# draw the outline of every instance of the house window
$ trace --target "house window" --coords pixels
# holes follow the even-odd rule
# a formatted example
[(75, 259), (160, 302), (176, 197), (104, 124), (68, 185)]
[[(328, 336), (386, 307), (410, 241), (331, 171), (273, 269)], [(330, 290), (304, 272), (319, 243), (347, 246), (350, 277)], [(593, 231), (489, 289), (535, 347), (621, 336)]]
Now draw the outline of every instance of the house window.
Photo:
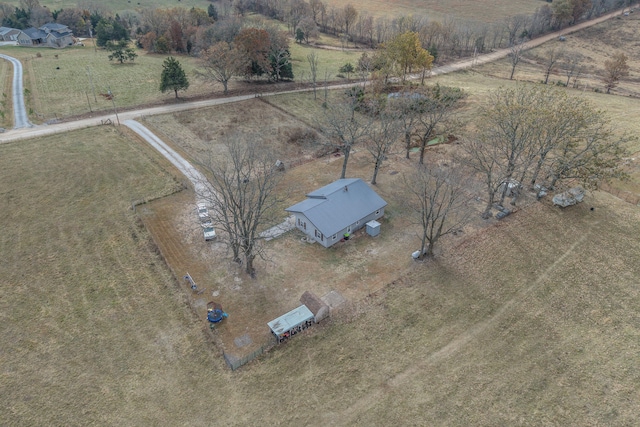
[(377, 215), (381, 212), (378, 210), (374, 213)]
[(336, 240), (337, 238), (337, 234), (334, 234), (333, 236), (333, 240)]
[(360, 220), (356, 221), (356, 225), (359, 225), (360, 221), (358, 221)]
[(350, 233), (351, 231), (351, 227), (350, 225), (347, 229), (347, 233)]

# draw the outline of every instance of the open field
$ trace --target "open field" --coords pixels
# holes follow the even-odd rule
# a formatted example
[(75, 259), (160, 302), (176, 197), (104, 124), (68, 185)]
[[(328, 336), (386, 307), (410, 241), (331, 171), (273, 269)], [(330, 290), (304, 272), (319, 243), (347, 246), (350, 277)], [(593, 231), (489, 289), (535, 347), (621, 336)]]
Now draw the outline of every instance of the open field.
[[(47, 7), (51, 10), (57, 10), (67, 8), (74, 8), (83, 3), (88, 4), (89, 9), (92, 3), (102, 10), (111, 11), (109, 12), (122, 14), (126, 12), (133, 12), (138, 8), (174, 7), (179, 6), (187, 8), (198, 7), (206, 9), (210, 3), (208, 0), (180, 0), (179, 2), (175, 0), (111, 0), (107, 2), (98, 0), (94, 1), (62, 0), (40, 0), (40, 4)], [(4, 2), (12, 5), (19, 6), (19, 0), (8, 0)]]
[(340, 67), (349, 62), (356, 68), (359, 58), (363, 55), (361, 51), (319, 49), (309, 45), (290, 42), (291, 59), (295, 80), (299, 82), (309, 82), (311, 79), (310, 68), (307, 57), (312, 52), (317, 53), (318, 59), (317, 82), (324, 82), (325, 77), (325, 73), (329, 81), (339, 80), (336, 76), (339, 72)]
[[(410, 15), (425, 16), (430, 19), (440, 21), (452, 16), (461, 20), (487, 22), (487, 23), (498, 22), (506, 18), (519, 14), (530, 14), (543, 3), (537, 1), (519, 0), (476, 1), (454, 0), (398, 0), (394, 1), (384, 0), (354, 0), (349, 2), (361, 13), (366, 13), (375, 17), (384, 17), (391, 18)], [(344, 7), (345, 3), (338, 0), (326, 0), (327, 5), (339, 8)]]
[[(403, 206), (401, 176), (412, 164), (392, 155), (383, 168), (376, 190), (390, 203), (376, 239), (360, 235), (329, 250), (302, 242), (296, 231), (268, 243), (270, 258), (257, 263), (258, 280), (251, 280), (238, 270), (218, 243), (205, 244), (196, 223), (192, 190), (181, 191), (183, 180), (165, 159), (127, 131), (104, 127), (0, 146), (0, 260), (0, 425), (205, 425), (313, 425), (360, 426), (413, 425), (482, 426), (509, 425), (635, 426), (640, 408), (640, 244), (640, 209), (604, 192), (588, 193), (584, 203), (564, 210), (550, 206), (549, 200), (533, 203), (503, 220), (474, 223), (463, 234), (445, 239), (436, 260), (413, 263), (409, 254), (418, 242)], [(145, 123), (190, 160), (198, 158), (233, 130), (261, 131), (265, 143), (294, 162), (311, 160), (314, 147), (291, 138), (321, 111), (322, 89), (314, 102), (311, 94), (285, 95), (185, 113), (145, 118)], [(298, 298), (307, 289), (321, 295), (334, 289), (347, 299), (327, 322), (313, 327), (233, 374), (227, 369), (220, 352), (241, 353), (257, 347), (268, 335), (266, 321), (298, 305)], [(469, 121), (486, 91), (513, 83), (497, 77), (506, 63), (435, 78), (430, 82), (462, 87), (470, 95), (459, 118)], [(342, 158), (325, 157), (285, 171), (290, 203), (301, 200), (305, 193), (337, 178)], [(609, 113), (616, 127), (639, 133), (640, 104), (636, 98), (581, 92)], [(209, 299), (221, 300), (231, 316), (212, 333), (203, 315)], [(355, 149), (347, 174), (368, 179), (371, 168), (364, 150)], [(640, 155), (627, 164), (634, 173), (630, 182), (616, 185), (640, 196)], [(206, 293), (194, 294), (178, 279), (188, 270)], [(529, 63), (521, 72), (540, 81), (541, 70)], [(431, 149), (430, 156), (445, 155), (455, 144)], [(242, 348), (234, 339), (247, 336), (253, 342)], [(133, 211), (133, 202), (148, 200)]]
[[(350, 2), (360, 13), (367, 13), (376, 17), (395, 17), (403, 15), (419, 15), (426, 16), (432, 19), (441, 20), (449, 16), (472, 21), (497, 22), (507, 17), (523, 13), (530, 13), (540, 6), (539, 2), (524, 0), (475, 1), (471, 2), (462, 0), (402, 0), (398, 1), (378, 0), (354, 0)], [(108, 2), (100, 2), (100, 7), (115, 13), (132, 12), (139, 8), (164, 7), (170, 7), (181, 6), (186, 8), (197, 7), (206, 9), (211, 2), (204, 0), (181, 0), (177, 2), (173, 0), (113, 0)], [(54, 10), (78, 6), (78, 0), (40, 0), (40, 4)], [(329, 6), (343, 7), (346, 3), (336, 0), (328, 0), (324, 2)], [(19, 5), (19, 0), (9, 0), (4, 3)], [(213, 2), (220, 10), (220, 4)]]
[[(584, 204), (562, 211), (541, 202), (517, 213), (504, 221), (447, 244), (445, 255), (430, 263), (404, 263), (405, 275), (362, 300), (350, 299), (327, 324), (313, 328), (232, 375), (203, 330), (204, 319), (193, 317), (182, 294), (130, 209), (131, 199), (151, 198), (172, 192), (176, 184), (167, 165), (156, 153), (105, 128), (0, 147), (3, 231), (0, 246), (1, 349), (0, 357), (0, 425), (74, 425), (225, 424), (387, 425), (393, 423), (407, 425), (633, 425), (639, 409), (640, 379), (635, 365), (640, 355), (638, 319), (640, 271), (638, 242), (640, 211), (602, 192), (589, 197)], [(326, 264), (325, 270), (367, 272), (369, 239), (361, 238), (330, 253), (312, 245), (297, 247), (298, 256)], [(300, 243), (285, 239), (275, 242), (278, 248)], [(385, 244), (396, 238), (385, 227)], [(239, 285), (262, 292), (249, 280)], [(296, 280), (281, 269), (281, 280)]]
[[(1, 52), (22, 60), (25, 74), (25, 87), (31, 92), (26, 98), (27, 108), (33, 121), (39, 123), (58, 118), (90, 113), (90, 107), (93, 112), (113, 109), (112, 102), (99, 94), (107, 94), (110, 87), (115, 96), (116, 108), (123, 108), (161, 102), (172, 102), (175, 97), (172, 91), (163, 94), (159, 91), (160, 77), (163, 62), (167, 56), (146, 54), (143, 50), (138, 50), (139, 57), (132, 63), (119, 64), (108, 59), (108, 52), (100, 49), (94, 51), (93, 47), (88, 45), (83, 47), (74, 47), (58, 50), (43, 48), (27, 48), (10, 46), (2, 47)], [(178, 96), (189, 97), (213, 91), (211, 86), (193, 77), (193, 70), (196, 66), (196, 59), (191, 57), (178, 57), (180, 62), (190, 78), (190, 89), (180, 92)]]

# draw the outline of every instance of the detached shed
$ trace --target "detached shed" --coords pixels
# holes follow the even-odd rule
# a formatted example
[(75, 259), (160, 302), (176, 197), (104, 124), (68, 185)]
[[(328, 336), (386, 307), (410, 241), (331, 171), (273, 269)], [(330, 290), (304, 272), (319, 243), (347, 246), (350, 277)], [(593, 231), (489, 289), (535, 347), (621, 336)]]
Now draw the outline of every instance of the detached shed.
[(301, 306), (267, 323), (271, 331), (280, 343), (294, 335), (310, 326), (314, 323), (314, 314), (304, 305)]
[(329, 317), (329, 307), (322, 299), (318, 297), (314, 294), (308, 291), (307, 291), (300, 297), (300, 302), (308, 308), (313, 313), (315, 322), (317, 323), (326, 318)]

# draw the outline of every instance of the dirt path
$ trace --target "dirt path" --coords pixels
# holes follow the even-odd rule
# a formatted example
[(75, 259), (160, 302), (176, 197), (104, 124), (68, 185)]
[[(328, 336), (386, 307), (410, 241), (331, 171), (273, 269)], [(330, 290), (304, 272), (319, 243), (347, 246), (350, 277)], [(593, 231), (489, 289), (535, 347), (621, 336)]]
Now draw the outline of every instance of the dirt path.
[[(87, 119), (83, 119), (71, 122), (28, 128), (16, 129), (5, 133), (0, 136), (0, 143), (20, 140), (60, 133), (89, 127), (98, 126), (108, 121), (116, 124), (121, 120), (134, 120), (145, 116), (171, 113), (243, 101), (258, 95), (252, 94), (184, 103), (140, 109), (115, 114), (107, 114)], [(434, 68), (431, 72), (432, 75), (440, 75), (470, 68), (506, 57), (510, 53), (509, 49), (501, 49), (492, 52)], [(598, 24), (621, 14), (620, 10), (602, 16), (556, 32), (550, 33), (527, 42), (525, 48), (532, 48), (559, 37)], [(260, 96), (311, 91), (313, 87), (287, 91), (265, 93)], [(350, 88), (354, 83), (343, 84), (329, 85), (330, 89)], [(421, 75), (413, 75), (412, 79), (419, 79)], [(0, 55), (6, 59), (11, 58), (4, 55)]]
[(29, 122), (24, 100), (23, 77), (23, 70), (22, 63), (17, 59), (0, 53), (0, 57), (10, 62), (13, 66), (14, 74), (13, 72), (12, 95), (14, 118), (14, 129), (32, 127), (33, 125)]

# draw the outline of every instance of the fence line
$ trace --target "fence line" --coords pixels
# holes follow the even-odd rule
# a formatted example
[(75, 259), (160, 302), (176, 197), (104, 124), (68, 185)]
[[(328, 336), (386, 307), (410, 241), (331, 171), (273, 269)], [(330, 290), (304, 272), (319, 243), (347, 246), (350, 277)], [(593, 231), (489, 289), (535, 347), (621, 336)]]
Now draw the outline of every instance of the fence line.
[(242, 357), (238, 357), (227, 353), (223, 351), (223, 356), (225, 361), (232, 371), (234, 371), (244, 365), (248, 363), (264, 353), (270, 349), (276, 344), (275, 337), (271, 336), (272, 338), (251, 353)]

